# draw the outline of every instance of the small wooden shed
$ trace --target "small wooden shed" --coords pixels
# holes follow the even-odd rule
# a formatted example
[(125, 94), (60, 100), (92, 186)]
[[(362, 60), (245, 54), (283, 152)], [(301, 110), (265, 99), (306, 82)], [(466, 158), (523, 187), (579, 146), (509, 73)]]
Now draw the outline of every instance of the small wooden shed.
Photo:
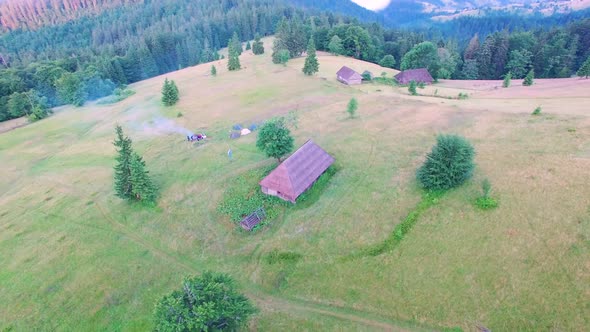
[(318, 178), (334, 163), (334, 158), (311, 140), (309, 140), (284, 161), (266, 177), (260, 183), (262, 192), (268, 195), (276, 196), (284, 200), (294, 203), (299, 196), (313, 185)]
[(415, 81), (417, 83), (432, 84), (434, 80), (426, 68), (422, 68), (418, 69), (412, 69), (403, 71), (394, 76), (395, 78), (400, 84), (405, 85), (409, 84), (411, 81)]
[(337, 73), (337, 79), (342, 83), (349, 85), (357, 85), (362, 84), (362, 76), (357, 72), (350, 68), (346, 66), (343, 66)]

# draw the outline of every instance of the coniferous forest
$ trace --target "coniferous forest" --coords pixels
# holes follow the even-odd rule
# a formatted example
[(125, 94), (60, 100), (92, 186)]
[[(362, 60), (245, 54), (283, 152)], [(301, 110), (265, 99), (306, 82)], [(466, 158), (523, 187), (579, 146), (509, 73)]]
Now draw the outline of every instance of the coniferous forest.
[(48, 0), (42, 1), (27, 0), (23, 1), (7, 1), (0, 6), (0, 23), (3, 31), (0, 37), (0, 121), (28, 115), (34, 110), (66, 104), (82, 105), (86, 101), (109, 95), (118, 87), (175, 70), (218, 59), (217, 51), (226, 46), (235, 32), (243, 42), (253, 40), (256, 34), (263, 36), (277, 33), (290, 47), (290, 57), (300, 56), (312, 37), (318, 50), (330, 51), (331, 42), (340, 40), (341, 46), (339, 53), (379, 64), (388, 55), (393, 57), (395, 68), (411, 68), (422, 64), (410, 59), (433, 55), (434, 62), (427, 64), (436, 78), (475, 79), (502, 79), (509, 71), (514, 79), (522, 78), (532, 69), (538, 78), (568, 77), (574, 74), (590, 55), (590, 19), (587, 11), (548, 17), (531, 16), (526, 18), (508, 14), (492, 14), (482, 17), (466, 17), (446, 23), (396, 27), (394, 19), (379, 16), (355, 5), (343, 6), (341, 11), (335, 10), (336, 1), (234, 0), (213, 1), (175, 0)]

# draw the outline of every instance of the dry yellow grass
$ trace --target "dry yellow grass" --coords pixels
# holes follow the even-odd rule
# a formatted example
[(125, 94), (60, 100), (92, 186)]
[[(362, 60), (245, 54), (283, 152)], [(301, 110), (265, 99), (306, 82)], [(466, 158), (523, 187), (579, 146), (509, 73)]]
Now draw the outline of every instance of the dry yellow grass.
[[(210, 63), (164, 75), (175, 80), (180, 89), (180, 103), (172, 108), (161, 107), (159, 100), (164, 76), (133, 84), (136, 94), (117, 104), (63, 109), (48, 119), (0, 135), (0, 158), (4, 173), (0, 180), (0, 293), (0, 329), (10, 327), (16, 330), (148, 330), (154, 301), (177, 286), (183, 275), (210, 269), (231, 273), (263, 310), (251, 325), (262, 330), (310, 330), (435, 329), (457, 326), (470, 331), (481, 325), (497, 330), (582, 330), (588, 325), (590, 289), (590, 116), (584, 109), (590, 102), (588, 80), (541, 81), (529, 88), (493, 89), (502, 82), (444, 82), (417, 92), (455, 97), (460, 91), (471, 94), (468, 100), (452, 100), (428, 96), (409, 97), (407, 89), (373, 85), (347, 87), (335, 81), (335, 71), (345, 64), (359, 71), (396, 72), (343, 57), (319, 54), (320, 72), (313, 78), (301, 74), (303, 58), (291, 60), (286, 67), (271, 64), (270, 43), (266, 42), (267, 55), (256, 57), (246, 51), (241, 58), (243, 70), (227, 73), (225, 61), (217, 61), (218, 77), (209, 76)], [(273, 163), (256, 150), (254, 134), (231, 142), (226, 136), (233, 124), (257, 122), (292, 111), (299, 115), (299, 125), (293, 132), (298, 145), (311, 137), (335, 157), (340, 168), (319, 200), (309, 208), (293, 210), (256, 234), (247, 235), (215, 211), (221, 197), (233, 178), (252, 168)], [(440, 204), (428, 211), (396, 251), (372, 258), (342, 260), (351, 252), (383, 240), (421, 197), (413, 175), (439, 133), (459, 133), (473, 142), (477, 151), (477, 170), (473, 181), (446, 195)], [(162, 191), (157, 210), (146, 210), (130, 206), (115, 198), (112, 191), (113, 126), (119, 122), (130, 136)], [(162, 134), (149, 128), (156, 117), (166, 117), (191, 130), (206, 132), (211, 140), (197, 149), (178, 133)], [(472, 207), (482, 178), (490, 178), (501, 207), (484, 213)], [(304, 258), (294, 266), (269, 266), (261, 258), (273, 249), (302, 253)], [(359, 102), (358, 119), (347, 119), (346, 104), (353, 95)], [(529, 114), (541, 104), (543, 115), (534, 117)], [(231, 164), (225, 154), (229, 146), (235, 153)]]

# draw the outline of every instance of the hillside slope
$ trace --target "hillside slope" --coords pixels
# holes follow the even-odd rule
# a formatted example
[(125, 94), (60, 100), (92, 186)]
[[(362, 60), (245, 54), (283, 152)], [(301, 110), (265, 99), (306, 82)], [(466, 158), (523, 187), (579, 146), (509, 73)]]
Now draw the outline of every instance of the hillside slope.
[[(533, 87), (500, 88), (501, 82), (445, 81), (418, 91), (423, 96), (411, 97), (406, 88), (374, 84), (350, 87), (335, 81), (335, 71), (342, 65), (391, 77), (396, 71), (344, 57), (319, 54), (320, 72), (312, 78), (302, 75), (303, 58), (292, 59), (286, 66), (272, 65), (269, 52), (259, 57), (246, 52), (240, 57), (243, 70), (227, 72), (225, 59), (166, 74), (180, 88), (180, 103), (167, 109), (160, 104), (160, 92), (165, 75), (130, 85), (138, 93), (117, 104), (61, 108), (50, 119), (0, 134), (0, 161), (4, 167), (0, 183), (0, 280), (0, 292), (0, 330), (151, 330), (154, 301), (179, 286), (183, 276), (212, 270), (230, 273), (261, 310), (251, 323), (251, 329), (302, 331), (347, 330), (436, 330), (459, 327), (467, 331), (481, 326), (494, 330), (582, 330), (589, 325), (587, 300), (590, 282), (588, 263), (590, 230), (590, 118), (588, 114), (590, 79), (537, 80)], [(276, 164), (255, 148), (256, 133), (232, 141), (227, 137), (235, 123), (247, 126), (289, 113), (299, 120), (292, 130), (297, 146), (311, 138), (336, 158), (337, 171), (326, 187), (303, 204), (285, 208), (256, 233), (245, 233), (217, 208), (229, 190), (244, 185), (257, 192), (261, 171)], [(447, 194), (420, 216), (415, 226), (396, 249), (375, 256), (358, 254), (387, 239), (396, 225), (413, 212), (423, 193), (414, 179), (416, 170), (440, 133), (464, 134), (475, 146), (477, 167), (473, 180)], [(157, 208), (146, 209), (124, 203), (113, 195), (114, 125), (122, 124), (161, 190)], [(483, 179), (489, 177), (501, 206), (486, 213), (472, 206)], [(188, 143), (181, 129), (207, 133), (206, 143)], [(344, 110), (352, 96), (359, 101), (358, 117), (350, 120)], [(298, 259), (273, 262), (266, 258), (277, 251)], [(544, 113), (533, 118), (529, 113), (541, 103)], [(467, 100), (452, 99), (460, 92), (470, 94)], [(209, 75), (212, 64), (218, 68), (217, 78)], [(233, 152), (233, 162), (226, 159), (229, 147)]]

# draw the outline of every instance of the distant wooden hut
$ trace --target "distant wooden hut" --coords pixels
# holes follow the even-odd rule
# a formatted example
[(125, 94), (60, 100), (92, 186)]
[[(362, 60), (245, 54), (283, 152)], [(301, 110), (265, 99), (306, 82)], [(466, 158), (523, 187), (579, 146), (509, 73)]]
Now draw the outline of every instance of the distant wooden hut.
[(411, 81), (415, 81), (417, 83), (432, 84), (434, 80), (426, 68), (422, 68), (418, 69), (412, 69), (403, 71), (394, 76), (395, 78), (400, 84), (405, 85), (409, 84)]
[(285, 160), (265, 178), (260, 183), (262, 192), (269, 195), (276, 196), (284, 200), (294, 203), (299, 196), (313, 185), (318, 178), (333, 164), (334, 158), (312, 141), (308, 140), (305, 144), (301, 146), (298, 150)]
[(362, 83), (362, 76), (358, 73), (352, 69), (346, 66), (343, 66), (337, 73), (337, 79), (341, 82), (348, 85), (357, 85)]

